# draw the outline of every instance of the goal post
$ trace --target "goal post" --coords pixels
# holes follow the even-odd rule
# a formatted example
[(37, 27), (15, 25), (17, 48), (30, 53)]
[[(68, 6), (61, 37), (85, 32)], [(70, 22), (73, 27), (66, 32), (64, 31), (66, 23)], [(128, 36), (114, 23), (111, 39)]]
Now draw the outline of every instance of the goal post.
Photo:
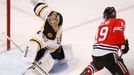
[(40, 29), (41, 26), (39, 26), (43, 23), (41, 19), (36, 16), (33, 11), (33, 5), (28, 1), (30, 0), (0, 0), (0, 53), (1, 52), (13, 49), (15, 48), (13, 44), (5, 37), (1, 33), (4, 32), (4, 34), (8, 36), (10, 38), (14, 40), (15, 40), (15, 42), (19, 45), (23, 46), (23, 44), (25, 44), (29, 39), (33, 33)]
[[(9, 38), (11, 33), (10, 32), (10, 26), (11, 28), (10, 24), (11, 25), (10, 21), (11, 23), (10, 19), (11, 15), (10, 16), (11, 10), (10, 4), (11, 4), (10, 0), (7, 0), (7, 5), (6, 3), (7, 7), (7, 35)], [(7, 50), (10, 50), (10, 40), (7, 39)]]
[(11, 30), (10, 26), (11, 28), (11, 22), (10, 24), (11, 20), (11, 2), (10, 1), (12, 0), (0, 0), (0, 52), (6, 51), (11, 49), (10, 42), (5, 36), (4, 38), (4, 35), (2, 33), (6, 34), (9, 38), (11, 35), (10, 30)]

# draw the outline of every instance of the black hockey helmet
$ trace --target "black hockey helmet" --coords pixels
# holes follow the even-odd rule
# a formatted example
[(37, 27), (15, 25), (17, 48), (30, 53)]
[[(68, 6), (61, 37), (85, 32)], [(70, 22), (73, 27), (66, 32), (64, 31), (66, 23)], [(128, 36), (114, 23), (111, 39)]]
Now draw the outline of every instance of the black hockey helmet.
[(106, 19), (112, 18), (116, 18), (116, 11), (114, 7), (108, 7), (104, 10), (103, 14), (103, 18)]

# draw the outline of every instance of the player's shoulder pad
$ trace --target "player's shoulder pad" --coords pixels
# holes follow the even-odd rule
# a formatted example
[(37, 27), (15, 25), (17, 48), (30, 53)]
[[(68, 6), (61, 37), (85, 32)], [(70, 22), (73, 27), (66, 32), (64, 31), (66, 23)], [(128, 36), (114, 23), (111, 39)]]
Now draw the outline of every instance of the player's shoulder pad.
[(124, 19), (118, 18), (117, 20), (118, 22), (122, 22), (125, 23)]
[(126, 24), (124, 20), (125, 19), (118, 18), (116, 19), (115, 19), (117, 24), (123, 26), (127, 25)]

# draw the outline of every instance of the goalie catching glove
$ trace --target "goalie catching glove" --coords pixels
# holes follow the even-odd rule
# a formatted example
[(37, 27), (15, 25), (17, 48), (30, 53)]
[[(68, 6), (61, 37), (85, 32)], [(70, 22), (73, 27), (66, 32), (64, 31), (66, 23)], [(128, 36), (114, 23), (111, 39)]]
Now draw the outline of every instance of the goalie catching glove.
[(31, 3), (36, 6), (38, 3), (45, 3), (47, 5), (45, 1), (46, 0), (31, 0)]
[(128, 39), (126, 39), (121, 45), (121, 53), (126, 54), (129, 50), (129, 46)]

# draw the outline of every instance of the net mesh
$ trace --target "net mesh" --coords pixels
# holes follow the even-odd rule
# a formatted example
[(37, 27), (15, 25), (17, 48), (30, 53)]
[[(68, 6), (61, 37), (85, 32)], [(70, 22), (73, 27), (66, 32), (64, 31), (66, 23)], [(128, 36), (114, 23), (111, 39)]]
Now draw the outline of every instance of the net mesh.
[(6, 18), (6, 8), (7, 8), (6, 4), (6, 0), (1, 0), (0, 3), (0, 52), (3, 51), (7, 50), (6, 49), (7, 44), (7, 40), (3, 35), (2, 33), (7, 33), (6, 29), (7, 27), (6, 23), (7, 25), (6, 21), (7, 23)]

